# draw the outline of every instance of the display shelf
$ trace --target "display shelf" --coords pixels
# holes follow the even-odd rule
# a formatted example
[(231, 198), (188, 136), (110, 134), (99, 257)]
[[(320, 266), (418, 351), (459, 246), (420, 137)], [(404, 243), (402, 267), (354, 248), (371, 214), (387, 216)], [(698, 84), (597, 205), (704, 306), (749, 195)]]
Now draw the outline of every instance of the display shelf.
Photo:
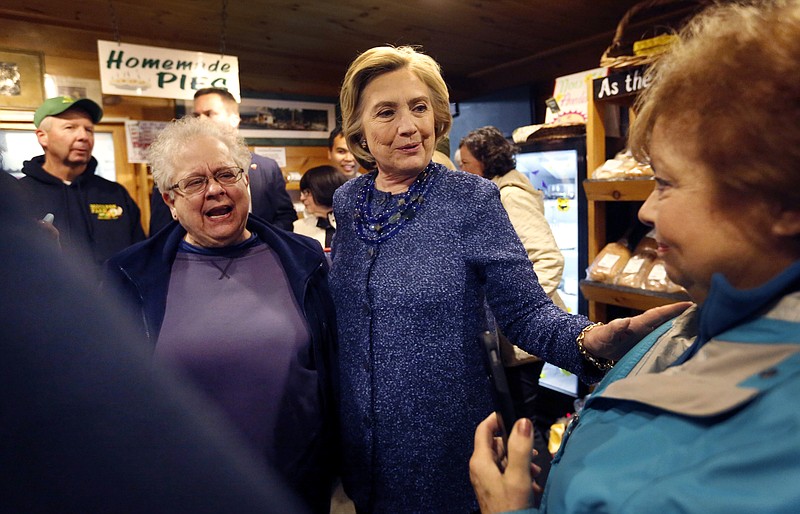
[(658, 292), (613, 285), (589, 280), (581, 280), (580, 285), (581, 292), (590, 301), (642, 311), (652, 308), (677, 302), (691, 300), (686, 292), (672, 293)]
[[(622, 203), (632, 204), (629, 210), (636, 211), (635, 202), (644, 202), (655, 187), (655, 181), (650, 178), (619, 180), (584, 180), (583, 185), (587, 200), (588, 230), (588, 258), (591, 263), (606, 244), (618, 236), (619, 227), (627, 222), (619, 217), (627, 208)], [(635, 120), (635, 113), (632, 107), (635, 101), (635, 93), (599, 99), (594, 86), (603, 79), (597, 79), (588, 86), (587, 124), (587, 170), (591, 173), (607, 161), (620, 146), (624, 148), (624, 136), (627, 127), (623, 126), (621, 120), (627, 120), (628, 125)], [(685, 296), (677, 296), (609, 285), (583, 280), (580, 284), (582, 294), (588, 301), (588, 316), (594, 321), (609, 322), (608, 306), (613, 306), (639, 311), (685, 299)], [(625, 219), (631, 215), (626, 212)]]
[(645, 201), (654, 188), (655, 182), (652, 178), (642, 178), (640, 179), (612, 180), (596, 180), (588, 179), (583, 182), (583, 185), (588, 201)]

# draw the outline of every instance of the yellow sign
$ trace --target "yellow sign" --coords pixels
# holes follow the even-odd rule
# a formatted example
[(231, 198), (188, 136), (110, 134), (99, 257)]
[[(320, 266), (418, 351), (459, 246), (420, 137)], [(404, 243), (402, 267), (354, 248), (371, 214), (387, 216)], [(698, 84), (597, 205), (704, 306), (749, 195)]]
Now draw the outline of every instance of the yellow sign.
[(90, 212), (97, 215), (97, 220), (114, 220), (120, 218), (123, 213), (123, 208), (115, 204), (89, 204)]
[(668, 49), (670, 45), (674, 43), (678, 40), (678, 36), (671, 34), (663, 34), (658, 36), (651, 38), (635, 42), (633, 46), (634, 55), (638, 56), (649, 55), (657, 55), (663, 53)]

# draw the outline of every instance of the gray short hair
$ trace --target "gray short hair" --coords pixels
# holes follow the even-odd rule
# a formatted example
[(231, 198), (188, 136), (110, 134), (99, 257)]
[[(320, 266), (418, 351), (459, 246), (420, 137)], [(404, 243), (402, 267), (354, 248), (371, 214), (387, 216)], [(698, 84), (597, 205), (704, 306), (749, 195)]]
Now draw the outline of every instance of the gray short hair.
[(52, 127), (53, 122), (52, 117), (53, 116), (46, 116), (39, 124), (38, 128), (44, 132), (48, 132)]
[(173, 177), (179, 165), (176, 158), (182, 148), (192, 140), (199, 137), (211, 137), (217, 139), (227, 147), (236, 165), (248, 172), (251, 155), (243, 138), (239, 136), (235, 128), (214, 122), (206, 118), (189, 116), (177, 120), (174, 120), (166, 126), (149, 148), (148, 153), (149, 161), (155, 185), (162, 192), (167, 191), (173, 184)]

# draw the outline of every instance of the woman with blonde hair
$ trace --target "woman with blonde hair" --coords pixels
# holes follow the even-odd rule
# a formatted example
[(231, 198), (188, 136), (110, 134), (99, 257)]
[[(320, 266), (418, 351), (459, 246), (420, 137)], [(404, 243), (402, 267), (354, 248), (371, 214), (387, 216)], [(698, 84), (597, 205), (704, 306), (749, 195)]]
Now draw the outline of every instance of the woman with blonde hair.
[[(430, 57), (410, 47), (376, 47), (358, 56), (346, 72), (340, 96), (344, 133), (351, 150), (367, 173), (344, 184), (333, 197), (337, 226), (331, 283), (340, 331), (339, 371), (344, 464), (343, 485), (359, 512), (468, 512), (478, 507), (466, 473), (473, 427), (493, 408), (477, 335), (487, 326), (486, 301), (506, 334), (523, 348), (593, 381), (601, 377), (608, 358), (616, 358), (648, 331), (651, 324), (673, 313), (669, 308), (589, 330), (592, 325), (586, 317), (569, 315), (554, 305), (538, 283), (527, 256), (504, 211), (496, 187), (480, 177), (451, 171), (431, 160), (438, 139), (447, 136), (451, 123), (448, 92), (438, 64)], [(585, 351), (597, 354), (587, 361), (576, 342), (580, 335)]]

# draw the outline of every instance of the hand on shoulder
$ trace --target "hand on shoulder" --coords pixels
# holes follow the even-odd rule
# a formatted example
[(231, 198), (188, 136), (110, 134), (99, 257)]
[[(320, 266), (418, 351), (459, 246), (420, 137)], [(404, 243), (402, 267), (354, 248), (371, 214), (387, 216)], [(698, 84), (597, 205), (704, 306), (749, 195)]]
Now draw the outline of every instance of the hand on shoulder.
[(639, 315), (626, 318), (618, 318), (604, 325), (596, 327), (585, 333), (583, 344), (587, 350), (593, 355), (604, 359), (617, 360), (624, 356), (630, 349), (655, 329), (664, 323), (674, 318), (690, 307), (693, 303), (686, 301), (658, 307), (650, 309)]

